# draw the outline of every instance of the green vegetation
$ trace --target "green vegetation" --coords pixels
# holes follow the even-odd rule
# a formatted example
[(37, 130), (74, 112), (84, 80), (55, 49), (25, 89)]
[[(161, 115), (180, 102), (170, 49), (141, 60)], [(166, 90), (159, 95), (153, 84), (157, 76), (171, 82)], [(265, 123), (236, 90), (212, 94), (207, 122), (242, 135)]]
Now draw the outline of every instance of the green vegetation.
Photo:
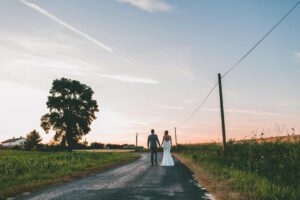
[(64, 146), (68, 146), (70, 150), (77, 146), (82, 137), (90, 132), (90, 128), (92, 121), (96, 119), (95, 113), (99, 111), (97, 101), (93, 99), (93, 90), (88, 86), (79, 82), (79, 81), (64, 78), (60, 78), (53, 81), (48, 98), (47, 104), (48, 112), (42, 116), (41, 121), (41, 126), (47, 133), (52, 129), (55, 133), (54, 140)]
[(110, 167), (113, 165), (137, 158), (139, 155), (132, 153), (104, 153), (82, 152), (58, 152), (54, 153), (44, 152), (30, 152), (22, 151), (0, 150), (0, 199), (7, 196), (42, 187), (48, 185), (70, 180), (72, 178), (82, 176), (87, 174), (93, 172)]
[(26, 150), (36, 150), (41, 146), (40, 143), (42, 140), (41, 136), (40, 135), (38, 131), (34, 130), (32, 131), (31, 132), (27, 134), (26, 138), (25, 147)]
[(285, 143), (281, 142), (269, 143), (257, 143), (254, 141), (247, 142), (233, 143), (228, 143), (226, 155), (223, 154), (221, 146), (217, 144), (195, 145), (180, 146), (178, 150), (178, 157), (184, 161), (196, 174), (201, 181), (208, 184), (207, 188), (213, 190), (210, 192), (216, 192), (218, 199), (257, 199), (261, 200), (266, 199), (300, 199), (300, 143)]

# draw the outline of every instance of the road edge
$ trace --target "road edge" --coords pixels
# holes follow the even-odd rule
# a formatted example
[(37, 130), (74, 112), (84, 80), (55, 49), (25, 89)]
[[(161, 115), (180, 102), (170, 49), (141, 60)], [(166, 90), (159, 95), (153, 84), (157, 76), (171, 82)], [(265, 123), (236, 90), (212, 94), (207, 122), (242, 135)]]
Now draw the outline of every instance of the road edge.
[(210, 179), (206, 176), (201, 175), (200, 173), (199, 166), (193, 163), (189, 160), (177, 153), (172, 153), (173, 157), (177, 159), (179, 161), (185, 166), (192, 171), (193, 174), (196, 179), (196, 181), (202, 185), (204, 187), (205, 185), (205, 190), (216, 200), (222, 199), (222, 193), (217, 191), (216, 189), (217, 189), (215, 182), (211, 179)]
[(71, 175), (58, 178), (53, 180), (49, 180), (49, 181), (44, 183), (44, 184), (37, 185), (34, 187), (26, 188), (28, 187), (19, 187), (21, 188), (17, 190), (19, 191), (15, 193), (3, 194), (6, 196), (0, 196), (0, 200), (11, 199), (9, 198), (16, 199), (28, 193), (29, 191), (30, 193), (45, 189), (49, 187), (69, 182), (85, 177), (90, 176), (94, 174), (105, 172), (107, 170), (115, 169), (116, 168), (136, 161), (142, 157), (139, 153), (134, 153), (137, 155), (136, 156), (127, 160), (117, 162), (113, 163), (109, 163), (105, 165), (99, 167), (95, 166), (85, 170), (86, 171), (80, 171)]

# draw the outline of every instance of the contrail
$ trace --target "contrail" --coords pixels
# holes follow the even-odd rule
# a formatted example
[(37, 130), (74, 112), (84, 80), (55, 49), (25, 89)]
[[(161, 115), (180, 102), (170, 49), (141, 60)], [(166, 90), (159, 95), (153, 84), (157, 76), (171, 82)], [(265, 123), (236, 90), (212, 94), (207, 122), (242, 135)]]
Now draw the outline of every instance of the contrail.
[(67, 23), (50, 13), (46, 10), (35, 4), (27, 1), (28, 0), (20, 0), (18, 1), (25, 5), (40, 13), (45, 16), (54, 21), (73, 32), (79, 35), (93, 43), (120, 59), (132, 65), (136, 65), (133, 62), (126, 58), (115, 53), (112, 49), (112, 48), (104, 44), (96, 39), (85, 33), (81, 31)]

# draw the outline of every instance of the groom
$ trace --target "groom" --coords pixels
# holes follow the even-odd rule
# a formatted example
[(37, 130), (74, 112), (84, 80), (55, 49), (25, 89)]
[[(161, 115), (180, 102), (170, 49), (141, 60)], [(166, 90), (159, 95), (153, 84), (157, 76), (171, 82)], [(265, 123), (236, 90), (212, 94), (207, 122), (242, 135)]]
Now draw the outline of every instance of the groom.
[(147, 145), (150, 150), (151, 154), (151, 162), (153, 167), (154, 164), (153, 159), (154, 159), (156, 166), (157, 164), (157, 154), (158, 146), (160, 146), (160, 143), (158, 138), (156, 134), (155, 133), (154, 128), (153, 130), (152, 128), (151, 133), (148, 137), (148, 140)]

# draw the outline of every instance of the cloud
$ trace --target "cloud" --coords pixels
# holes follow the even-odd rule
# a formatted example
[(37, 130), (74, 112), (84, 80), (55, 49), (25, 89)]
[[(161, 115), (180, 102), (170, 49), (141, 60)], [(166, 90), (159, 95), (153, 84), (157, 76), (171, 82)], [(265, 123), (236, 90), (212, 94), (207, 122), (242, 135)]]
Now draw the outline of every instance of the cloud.
[[(238, 109), (225, 109), (225, 112), (230, 113), (246, 114), (250, 115), (259, 116), (289, 116), (289, 114), (278, 113), (272, 112), (258, 111), (254, 110)], [(220, 110), (216, 108), (204, 108), (201, 110), (205, 111), (214, 112), (219, 112)]]
[(300, 102), (288, 100), (284, 101), (281, 101), (275, 102), (275, 106), (282, 107), (300, 107)]
[(152, 79), (136, 77), (125, 75), (118, 75), (106, 74), (98, 73), (96, 74), (103, 78), (115, 80), (123, 82), (131, 83), (135, 83), (152, 84), (159, 84), (159, 81)]
[[(0, 70), (2, 73), (10, 68), (9, 73), (16, 72), (22, 70), (30, 72), (44, 72), (48, 74), (52, 72), (70, 72), (86, 74), (89, 70), (95, 70), (100, 68), (87, 59), (76, 55), (83, 55), (82, 51), (86, 50), (84, 49), (76, 48), (77, 45), (84, 46), (82, 43), (74, 43), (75, 40), (71, 38), (65, 38), (63, 35), (51, 37), (51, 41), (49, 38), (38, 35), (33, 36), (24, 34), (6, 33), (0, 32), (0, 42), (2, 45), (0, 46), (1, 64), (6, 66), (6, 70), (2, 68)], [(65, 43), (61, 43), (62, 39)]]
[(179, 106), (166, 105), (151, 101), (148, 100), (146, 100), (154, 106), (160, 109), (164, 109), (177, 110), (184, 110), (184, 108)]
[(294, 76), (299, 74), (300, 72), (300, 68), (299, 70), (295, 70), (286, 74), (288, 76)]
[(132, 65), (134, 65), (134, 63), (128, 59), (122, 56), (115, 53), (112, 48), (108, 46), (103, 43), (92, 37), (86, 33), (78, 29), (67, 23), (61, 19), (55, 16), (46, 10), (35, 4), (27, 1), (25, 0), (20, 0), (18, 1), (38, 12), (52, 20), (71, 31), (79, 35), (93, 43), (103, 49), (109, 53), (126, 62)]
[[(290, 71), (285, 74), (287, 76), (294, 76), (299, 74), (300, 73), (300, 69), (298, 68), (296, 68)], [(295, 62), (298, 64), (300, 63), (300, 52), (295, 52), (294, 54), (293, 52)], [(299, 67), (298, 65), (297, 67)]]
[[(105, 133), (101, 133), (102, 137), (104, 137), (104, 134), (111, 133), (109, 134), (114, 133), (114, 134), (132, 132), (130, 133), (135, 133), (137, 129), (141, 129), (148, 125), (148, 121), (143, 121), (139, 118), (135, 116), (129, 115), (123, 112), (117, 111), (114, 108), (110, 107), (106, 107), (106, 109), (101, 109), (101, 112), (97, 113), (98, 118), (102, 120), (98, 120), (96, 121), (98, 122), (93, 125), (92, 130), (101, 130)], [(111, 135), (107, 137), (111, 139)], [(128, 141), (128, 135), (127, 137), (127, 143)], [(98, 133), (100, 131), (97, 131), (97, 135)]]
[(122, 3), (127, 3), (132, 5), (140, 9), (144, 10), (148, 12), (156, 12), (154, 11), (168, 12), (172, 10), (173, 9), (171, 5), (167, 3), (162, 0), (117, 0)]
[[(25, 82), (34, 88), (45, 89), (50, 80), (62, 76), (64, 76), (81, 80), (99, 80), (99, 77), (107, 81), (113, 80), (117, 82), (140, 84), (159, 84), (158, 80), (143, 77), (135, 76), (136, 72), (134, 69), (123, 68), (117, 68), (114, 66), (118, 66), (118, 62), (111, 62), (101, 55), (94, 54), (89, 51), (89, 45), (86, 46), (84, 42), (79, 41), (74, 38), (64, 34), (55, 32), (54, 33), (50, 30), (41, 35), (37, 34), (31, 35), (27, 34), (11, 33), (12, 32), (4, 33), (0, 32), (0, 47), (1, 65), (6, 67), (0, 67), (0, 79), (3, 79), (12, 81)], [(112, 70), (117, 69), (116, 74), (108, 72), (107, 69)], [(53, 35), (50, 39), (44, 36)], [(44, 84), (35, 84), (40, 81)]]
[(278, 113), (272, 112), (258, 111), (254, 110), (250, 110), (234, 109), (227, 109), (226, 112), (237, 113), (245, 114), (256, 115), (271, 116), (287, 116), (287, 114)]

